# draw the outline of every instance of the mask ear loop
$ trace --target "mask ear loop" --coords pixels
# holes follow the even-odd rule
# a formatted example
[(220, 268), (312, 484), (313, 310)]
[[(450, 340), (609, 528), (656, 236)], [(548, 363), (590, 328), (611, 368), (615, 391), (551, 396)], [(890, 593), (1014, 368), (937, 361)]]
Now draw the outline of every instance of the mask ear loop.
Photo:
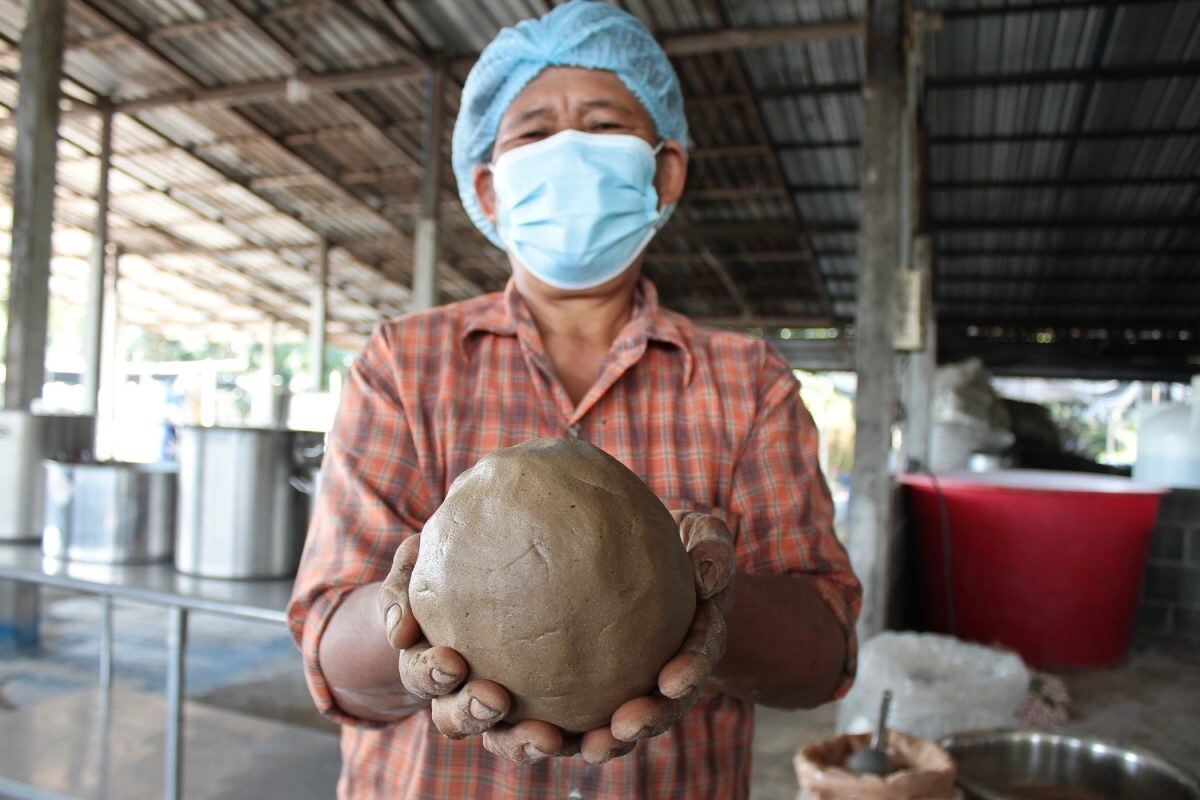
[[(652, 225), (652, 230), (651, 237), (664, 227), (670, 216), (674, 204), (663, 204), (662, 208), (659, 209), (657, 217)], [(658, 154), (664, 149), (667, 139), (661, 138), (652, 150), (652, 158), (656, 159)]]

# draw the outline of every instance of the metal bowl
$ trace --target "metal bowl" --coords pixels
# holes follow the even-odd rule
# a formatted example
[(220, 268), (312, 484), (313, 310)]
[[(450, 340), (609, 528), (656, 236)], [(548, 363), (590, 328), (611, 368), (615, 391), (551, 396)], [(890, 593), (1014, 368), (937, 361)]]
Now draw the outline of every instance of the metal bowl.
[(1152, 753), (1097, 740), (1031, 731), (992, 730), (963, 732), (945, 737), (938, 743), (954, 757), (958, 768), (958, 781), (968, 797), (977, 800), (1200, 800), (1200, 785), (1194, 777)]

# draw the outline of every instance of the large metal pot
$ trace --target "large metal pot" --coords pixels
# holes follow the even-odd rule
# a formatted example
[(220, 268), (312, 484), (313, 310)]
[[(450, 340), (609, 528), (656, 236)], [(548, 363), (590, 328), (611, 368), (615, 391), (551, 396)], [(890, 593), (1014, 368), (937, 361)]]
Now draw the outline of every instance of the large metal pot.
[(180, 427), (178, 440), (179, 494), (175, 563), (177, 570), (197, 576), (219, 578), (281, 578), (295, 574), (307, 527), (307, 500), (300, 488), (319, 457), (322, 434), (263, 428)]
[(959, 783), (969, 800), (1149, 800), (1199, 800), (1200, 790), (1196, 778), (1153, 753), (1099, 740), (1026, 730), (984, 730), (961, 732), (945, 737), (938, 743), (956, 760)]
[(48, 460), (44, 462), (45, 478), (44, 527), (42, 546), (45, 555), (62, 559), (116, 564), (153, 562), (169, 558), (173, 549), (177, 476), (174, 464), (141, 464), (118, 462), (86, 462), (76, 463)]
[(94, 416), (38, 414), (18, 409), (0, 409), (0, 541), (35, 541), (41, 537), (43, 528), (43, 460), (49, 458), (64, 460), (81, 460), (92, 450), (95, 422)]

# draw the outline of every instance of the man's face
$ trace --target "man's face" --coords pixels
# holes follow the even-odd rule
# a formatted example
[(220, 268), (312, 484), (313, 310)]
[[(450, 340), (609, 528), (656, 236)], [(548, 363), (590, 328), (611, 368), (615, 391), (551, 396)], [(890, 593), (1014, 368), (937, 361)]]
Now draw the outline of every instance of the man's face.
[(643, 106), (615, 74), (604, 70), (559, 67), (546, 69), (525, 87), (509, 107), (501, 120), (492, 154), (493, 162), (506, 152), (548, 137), (568, 128), (588, 133), (636, 135), (653, 146), (658, 143), (654, 123)]
[[(501, 119), (491, 157), (493, 163), (506, 152), (546, 138), (567, 129), (599, 134), (622, 134), (640, 137), (653, 147), (658, 144), (657, 128), (649, 114), (636, 97), (615, 74), (609, 71), (567, 67), (552, 67), (544, 70), (519, 93)], [(654, 184), (662, 205), (677, 202), (682, 192), (686, 169), (686, 154), (679, 142), (667, 141), (660, 152)], [(490, 172), (484, 164), (475, 167), (474, 183), (481, 207), (487, 219), (496, 222), (496, 207)]]

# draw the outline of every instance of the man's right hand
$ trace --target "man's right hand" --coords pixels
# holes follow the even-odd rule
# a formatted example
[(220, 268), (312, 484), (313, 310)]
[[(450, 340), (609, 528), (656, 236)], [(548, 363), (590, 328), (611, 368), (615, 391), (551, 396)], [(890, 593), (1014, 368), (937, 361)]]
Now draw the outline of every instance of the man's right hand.
[(378, 603), (385, 620), (388, 643), (399, 652), (399, 670), (402, 681), (409, 692), (432, 701), (432, 719), (439, 732), (453, 739), (484, 733), (484, 746), (495, 755), (527, 763), (563, 753), (563, 736), (556, 727), (544, 722), (529, 720), (510, 725), (502, 723), (511, 706), (510, 694), (494, 681), (476, 680), (463, 683), (469, 673), (468, 665), (459, 653), (448, 647), (432, 647), (426, 639), (411, 611), (408, 596), (409, 582), (419, 554), (420, 534), (407, 538), (396, 551), (390, 572), (380, 587)]

